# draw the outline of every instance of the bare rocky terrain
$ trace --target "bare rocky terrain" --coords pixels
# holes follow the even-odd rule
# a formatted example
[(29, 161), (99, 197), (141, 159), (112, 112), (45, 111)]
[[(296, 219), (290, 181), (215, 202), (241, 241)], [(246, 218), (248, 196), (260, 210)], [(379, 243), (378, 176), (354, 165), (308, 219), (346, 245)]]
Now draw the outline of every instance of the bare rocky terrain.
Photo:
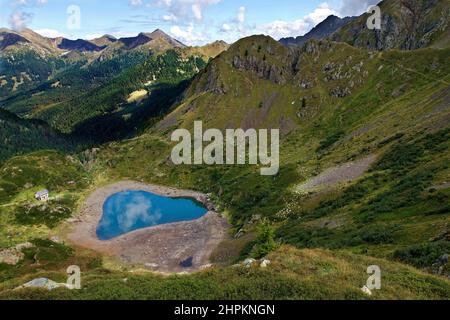
[(334, 167), (330, 168), (326, 170), (322, 173), (303, 184), (296, 189), (301, 192), (305, 192), (319, 189), (333, 187), (341, 183), (351, 182), (360, 177), (365, 173), (376, 160), (376, 155), (370, 155), (366, 157), (358, 160)]

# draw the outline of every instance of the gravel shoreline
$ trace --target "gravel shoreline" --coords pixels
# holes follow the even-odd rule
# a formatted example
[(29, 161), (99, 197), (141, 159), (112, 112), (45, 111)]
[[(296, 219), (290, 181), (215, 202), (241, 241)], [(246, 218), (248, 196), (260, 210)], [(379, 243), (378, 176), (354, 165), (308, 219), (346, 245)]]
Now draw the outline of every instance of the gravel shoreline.
[[(208, 200), (207, 196), (196, 191), (183, 190), (131, 181), (123, 181), (100, 188), (93, 192), (85, 201), (82, 207), (81, 214), (76, 221), (71, 221), (71, 230), (67, 236), (67, 240), (73, 244), (85, 248), (92, 249), (104, 255), (120, 257), (121, 262), (159, 272), (169, 273), (192, 272), (206, 268), (210, 264), (209, 259), (212, 252), (227, 236), (228, 225), (227, 220), (214, 211), (214, 207)], [(167, 197), (179, 197), (196, 199), (210, 210), (205, 216), (197, 220), (163, 225), (137, 230), (107, 241), (102, 241), (97, 238), (96, 229), (103, 213), (103, 204), (109, 196), (122, 191), (144, 191)], [(192, 259), (192, 266), (183, 267), (182, 262)]]

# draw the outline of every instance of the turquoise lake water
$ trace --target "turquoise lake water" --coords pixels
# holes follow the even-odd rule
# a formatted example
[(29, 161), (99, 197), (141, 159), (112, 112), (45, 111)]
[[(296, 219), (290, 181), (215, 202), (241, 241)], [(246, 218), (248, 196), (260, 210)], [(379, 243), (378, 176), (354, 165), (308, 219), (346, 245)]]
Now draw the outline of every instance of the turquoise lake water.
[(100, 240), (109, 240), (127, 233), (140, 229), (169, 223), (195, 220), (205, 215), (209, 211), (204, 207), (194, 200), (183, 198), (170, 198), (143, 191), (125, 191), (110, 196), (105, 202), (103, 208), (103, 216), (97, 228), (97, 235)]

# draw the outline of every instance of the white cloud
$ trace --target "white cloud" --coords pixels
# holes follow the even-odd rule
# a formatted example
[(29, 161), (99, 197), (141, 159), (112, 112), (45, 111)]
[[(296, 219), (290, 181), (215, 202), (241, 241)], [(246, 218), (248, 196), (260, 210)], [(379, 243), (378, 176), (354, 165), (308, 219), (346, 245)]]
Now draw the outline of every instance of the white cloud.
[(248, 35), (250, 27), (246, 26), (246, 16), (247, 8), (241, 5), (238, 9), (234, 18), (222, 24), (223, 25), (219, 28), (219, 32), (225, 35), (225, 40), (229, 42), (233, 42), (239, 38)]
[(243, 6), (241, 6), (238, 10), (236, 18), (238, 31), (239, 31), (242, 36), (246, 35), (246, 28), (245, 24), (246, 18), (246, 8)]
[(223, 0), (154, 0), (153, 4), (157, 6), (166, 8), (168, 12), (164, 17), (170, 17), (174, 20), (184, 19), (186, 21), (200, 21), (204, 19), (204, 10), (206, 7), (220, 3)]
[[(14, 11), (10, 16), (9, 23), (12, 29), (16, 31), (21, 31), (24, 29), (31, 23), (33, 16), (32, 14), (21, 11)], [(21, 0), (24, 1), (26, 0)]]
[(142, 6), (143, 5), (143, 1), (141, 0), (129, 0), (129, 5), (134, 7), (138, 6)]
[(198, 20), (202, 20), (203, 16), (202, 11), (202, 9), (199, 3), (194, 3), (191, 8), (195, 18)]
[(163, 20), (166, 21), (177, 21), (178, 19), (175, 15), (171, 14), (167, 14), (169, 15), (163, 15)]
[(332, 9), (328, 3), (322, 3), (312, 12), (304, 17), (300, 19), (294, 21), (290, 21), (278, 20), (265, 24), (258, 26), (257, 29), (263, 33), (267, 34), (277, 39), (285, 37), (294, 37), (303, 35), (312, 29), (316, 25), (324, 20), (329, 16), (338, 13), (333, 9)]
[(236, 18), (237, 22), (241, 24), (245, 23), (246, 8), (243, 6), (241, 6), (238, 10), (237, 16)]
[(139, 32), (133, 32), (123, 31), (117, 30), (119, 31), (105, 32), (105, 34), (109, 34), (117, 38), (122, 38), (133, 37), (137, 36)]
[(222, 32), (226, 32), (224, 33), (231, 31), (232, 27), (229, 24), (225, 23), (224, 23), (221, 28), (220, 31)]
[(41, 29), (33, 30), (37, 33), (45, 37), (51, 38), (55, 38), (60, 37), (69, 38), (69, 36), (54, 29), (49, 29), (43, 28), (45, 29)]
[(172, 2), (172, 0), (155, 0), (154, 3), (158, 6), (171, 6)]
[(18, 7), (30, 6), (39, 5), (43, 5), (47, 4), (48, 0), (13, 0), (12, 3), (13, 6)]
[(277, 39), (279, 38), (286, 37), (297, 36), (305, 34), (310, 28), (310, 24), (303, 19), (301, 19), (294, 21), (289, 21), (277, 20), (259, 27), (263, 33), (267, 34)]
[(92, 34), (88, 34), (83, 37), (84, 39), (89, 40), (93, 40), (99, 38), (100, 38), (105, 34), (98, 33), (94, 33)]
[(360, 15), (365, 12), (370, 6), (378, 4), (381, 0), (341, 0), (341, 4), (338, 10), (340, 15), (343, 16), (356, 16)]
[(299, 19), (293, 21), (279, 20), (275, 20), (271, 22), (258, 25), (249, 25), (246, 20), (246, 7), (240, 7), (237, 12), (236, 17), (231, 21), (226, 22), (219, 28), (219, 32), (226, 35), (226, 40), (229, 42), (233, 42), (241, 37), (253, 34), (265, 34), (277, 39), (285, 37), (300, 36), (306, 33), (329, 16), (338, 14), (337, 10), (335, 10), (326, 2), (319, 5), (314, 11)]
[(48, 0), (12, 0), (11, 3), (14, 9), (13, 10), (9, 17), (9, 22), (10, 26), (13, 30), (20, 31), (26, 28), (31, 23), (33, 18), (33, 14), (28, 12), (24, 11), (27, 7), (41, 6), (47, 4)]
[(187, 45), (196, 45), (201, 42), (204, 42), (208, 40), (208, 37), (204, 34), (202, 32), (196, 31), (193, 23), (190, 23), (187, 27), (183, 29), (183, 28), (177, 25), (171, 27), (170, 32), (169, 32), (171, 35)]
[(331, 8), (329, 4), (325, 2), (325, 3), (320, 4), (315, 10), (304, 18), (307, 22), (314, 26), (318, 24), (324, 20), (329, 16), (335, 14), (337, 14), (337, 12)]

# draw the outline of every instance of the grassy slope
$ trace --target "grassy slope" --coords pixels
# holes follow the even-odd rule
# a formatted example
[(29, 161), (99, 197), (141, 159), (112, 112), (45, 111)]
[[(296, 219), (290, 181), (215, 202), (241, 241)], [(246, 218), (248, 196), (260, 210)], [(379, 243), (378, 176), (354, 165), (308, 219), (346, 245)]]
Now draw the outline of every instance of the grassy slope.
[[(217, 55), (227, 48), (226, 44), (214, 43), (203, 47), (167, 50), (157, 55), (150, 51), (140, 50), (125, 53), (115, 52), (111, 56), (88, 63), (85, 61), (72, 65), (65, 70), (52, 76), (48, 81), (30, 90), (12, 95), (2, 102), (3, 106), (14, 113), (33, 118), (43, 119), (62, 131), (69, 132), (75, 130), (83, 131), (84, 121), (111, 122), (128, 122), (128, 118), (135, 113), (135, 104), (126, 104), (127, 97), (134, 91), (145, 88), (151, 92), (156, 91), (161, 91), (160, 87), (177, 84), (184, 80), (190, 79), (198, 70), (203, 68), (208, 59)], [(131, 129), (136, 125), (132, 123), (127, 130)], [(178, 93), (168, 92), (169, 95), (178, 95)], [(142, 109), (154, 108), (146, 105)], [(137, 115), (142, 118), (142, 113)], [(80, 96), (80, 92), (85, 93)]]
[(46, 58), (42, 57), (35, 52), (27, 49), (23, 50), (18, 50), (14, 49), (0, 52), (0, 72), (2, 83), (0, 86), (0, 99), (6, 98), (10, 95), (15, 94), (21, 91), (25, 91), (45, 82), (55, 71), (60, 70), (68, 66), (71, 63), (66, 60), (51, 56)]
[[(265, 270), (254, 267), (250, 269), (239, 267), (214, 269), (189, 276), (175, 276), (165, 277), (143, 273), (113, 273), (100, 269), (95, 257), (87, 253), (74, 260), (72, 252), (60, 246), (47, 247), (40, 245), (48, 253), (39, 260), (47, 271), (32, 275), (20, 276), (11, 281), (5, 281), (0, 286), (0, 298), (9, 299), (131, 299), (135, 300), (148, 299), (156, 300), (171, 299), (311, 299), (368, 299), (360, 290), (367, 280), (366, 268), (370, 265), (380, 265), (383, 271), (382, 290), (374, 292), (372, 299), (449, 299), (450, 282), (419, 272), (413, 268), (379, 259), (354, 255), (345, 252), (320, 250), (298, 250), (291, 247), (283, 247), (269, 256), (273, 264)], [(39, 290), (9, 290), (36, 276), (45, 276), (62, 282), (66, 279), (63, 271), (67, 265), (74, 261), (83, 265), (83, 287), (82, 291), (56, 290), (51, 292)], [(26, 272), (33, 260), (27, 258), (20, 268)], [(4, 272), (20, 274), (20, 271), (6, 270)], [(30, 250), (29, 256), (35, 251)]]
[[(90, 91), (98, 87), (107, 83), (112, 79), (125, 70), (143, 62), (151, 56), (152, 52), (117, 52), (113, 55), (104, 59), (95, 60), (90, 62), (86, 57), (73, 60), (69, 58), (67, 64), (64, 69), (52, 73), (50, 77), (45, 77), (40, 85), (31, 87), (29, 90), (23, 90), (17, 93), (10, 93), (2, 103), (5, 108), (14, 113), (23, 116), (31, 117), (37, 113), (55, 106), (65, 101), (69, 101), (78, 96), (80, 92)], [(25, 57), (24, 61), (33, 66), (33, 61), (28, 61)]]
[(7, 111), (0, 108), (0, 123), (1, 127), (0, 134), (0, 142), (2, 145), (0, 152), (0, 163), (13, 156), (21, 154), (25, 154), (36, 150), (43, 149), (52, 148), (65, 151), (73, 150), (76, 145), (75, 140), (56, 131), (44, 122), (37, 120), (28, 120), (22, 119)]
[[(90, 183), (90, 178), (82, 164), (77, 159), (52, 151), (40, 151), (32, 154), (15, 157), (9, 160), (0, 167), (0, 247), (9, 247), (35, 238), (48, 236), (50, 230), (66, 219), (73, 215), (80, 195)], [(50, 190), (51, 201), (45, 205), (37, 202), (34, 198), (35, 192), (44, 189)]]
[(169, 86), (169, 91), (185, 80), (189, 79), (200, 69), (204, 67), (205, 63), (202, 59), (193, 57), (182, 59), (180, 55), (174, 51), (168, 51), (162, 55), (154, 56), (139, 64), (130, 68), (119, 74), (107, 83), (74, 98), (38, 112), (35, 117), (43, 119), (64, 132), (71, 132), (78, 129), (95, 117), (100, 124), (115, 115), (124, 122), (142, 109), (148, 109), (152, 107), (152, 99), (148, 99), (149, 103), (142, 106), (126, 103), (127, 98), (132, 92), (145, 88), (151, 92), (159, 90), (161, 86)]
[[(323, 76), (323, 66), (331, 61), (361, 55), (365, 58), (365, 69), (355, 73), (355, 78), (328, 82), (317, 80), (318, 84), (314, 88), (294, 91), (295, 83), (280, 86), (246, 73), (230, 70), (216, 73), (240, 89), (238, 94), (225, 95), (202, 91), (186, 98), (180, 107), (159, 124), (159, 129), (166, 129), (169, 134), (174, 123), (191, 129), (193, 120), (202, 119), (211, 127), (223, 128), (229, 125), (241, 126), (243, 117), (251, 116), (262, 119), (255, 127), (277, 127), (284, 116), (296, 124), (285, 137), (281, 152), (283, 165), (280, 176), (272, 181), (259, 177), (256, 168), (211, 168), (201, 167), (189, 168), (173, 167), (167, 164), (169, 154), (168, 142), (151, 133), (133, 141), (112, 145), (110, 150), (106, 149), (104, 156), (108, 165), (112, 167), (111, 174), (125, 177), (138, 178), (182, 186), (195, 187), (201, 182), (205, 189), (221, 195), (226, 205), (232, 207), (238, 203), (246, 202), (246, 195), (257, 197), (273, 187), (277, 190), (284, 189), (294, 182), (300, 183), (308, 178), (337, 163), (342, 163), (369, 153), (381, 153), (387, 150), (379, 144), (396, 133), (407, 132), (412, 136), (433, 126), (433, 122), (439, 122), (446, 114), (445, 110), (425, 120), (418, 115), (428, 113), (443, 101), (438, 97), (430, 99), (433, 93), (446, 92), (446, 85), (440, 74), (448, 74), (444, 60), (449, 51), (431, 51), (441, 62), (442, 69), (428, 72), (425, 76), (410, 71), (400, 67), (400, 62), (410, 66), (428, 64), (429, 51), (419, 52), (415, 55), (407, 53), (392, 53), (372, 59), (361, 51), (344, 45), (336, 45), (326, 54), (319, 55), (315, 52), (306, 55), (303, 59), (316, 59), (315, 68), (300, 71), (302, 78), (313, 78), (317, 74)], [(330, 97), (328, 92), (340, 85), (338, 81), (361, 82), (354, 94), (343, 99)], [(338, 132), (342, 133), (342, 141), (332, 151), (317, 155), (309, 152), (318, 148), (324, 140)], [(260, 99), (253, 97), (261, 91), (270, 94), (279, 94), (280, 99), (275, 99), (267, 112), (258, 108)], [(242, 84), (266, 89), (241, 92)], [(301, 107), (286, 101), (301, 101), (306, 96), (306, 107), (303, 111)], [(257, 199), (247, 208), (252, 212), (254, 204), (261, 210), (261, 203)], [(239, 207), (237, 215), (245, 219), (250, 217)], [(365, 72), (370, 79), (364, 82), (358, 78)], [(131, 170), (130, 163), (139, 163), (138, 170)], [(247, 182), (244, 190), (239, 186), (244, 178)], [(234, 189), (234, 200), (227, 199)], [(200, 82), (210, 75), (205, 75), (195, 81)], [(416, 99), (422, 99), (428, 103), (420, 104)], [(391, 75), (395, 73), (398, 78), (394, 82)], [(408, 109), (412, 107), (416, 108), (413, 114)], [(359, 129), (363, 134), (354, 136)], [(272, 216), (276, 211), (276, 207), (271, 210)], [(439, 79), (430, 84), (430, 79)], [(291, 89), (294, 95), (286, 94)], [(354, 64), (360, 62), (353, 57)], [(222, 60), (215, 64), (226, 64)], [(397, 66), (391, 66), (391, 59)], [(228, 110), (225, 112), (214, 112), (218, 110)], [(232, 122), (236, 114), (237, 121)], [(189, 112), (184, 111), (190, 106)], [(305, 68), (311, 65), (305, 63)]]

